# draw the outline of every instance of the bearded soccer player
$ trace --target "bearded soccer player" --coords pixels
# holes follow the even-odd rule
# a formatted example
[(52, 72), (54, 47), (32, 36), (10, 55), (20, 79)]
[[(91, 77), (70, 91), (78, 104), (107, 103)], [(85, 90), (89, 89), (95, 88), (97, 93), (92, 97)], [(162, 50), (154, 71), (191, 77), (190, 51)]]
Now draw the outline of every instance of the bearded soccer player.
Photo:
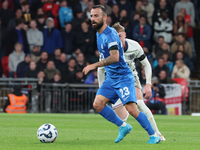
[(160, 137), (156, 134), (151, 125), (146, 115), (138, 110), (136, 104), (137, 102), (134, 81), (134, 77), (131, 70), (127, 64), (124, 59), (123, 52), (123, 48), (121, 42), (117, 33), (115, 29), (107, 26), (106, 21), (107, 17), (105, 9), (102, 5), (95, 5), (91, 11), (91, 21), (93, 29), (97, 30), (96, 37), (97, 35), (97, 46), (100, 53), (100, 56), (102, 60), (96, 63), (86, 66), (83, 70), (84, 74), (86, 74), (90, 71), (95, 69), (98, 67), (105, 67), (106, 73), (106, 78), (102, 85), (97, 92), (93, 105), (97, 112), (109, 121), (113, 123), (119, 127), (119, 133), (115, 143), (119, 142), (132, 130), (132, 126), (127, 123), (122, 121), (116, 114), (112, 109), (105, 104), (108, 102), (114, 103), (120, 98), (127, 111), (137, 120), (144, 129), (148, 132), (150, 139), (147, 143), (151, 144), (155, 144), (161, 141)]
[[(146, 79), (146, 84), (144, 88), (145, 97), (146, 99), (152, 96), (151, 85), (151, 81), (152, 71), (151, 66), (145, 55), (143, 50), (139, 43), (133, 40), (129, 39), (126, 38), (125, 28), (118, 23), (115, 23), (112, 27), (117, 31), (120, 39), (122, 43), (124, 51), (124, 56), (125, 60), (128, 64), (133, 73), (135, 81), (135, 85), (137, 101), (137, 106), (139, 110), (146, 114), (154, 130), (160, 137), (162, 141), (166, 140), (163, 135), (162, 135), (158, 129), (157, 125), (151, 111), (149, 109), (145, 104), (143, 100), (142, 88), (139, 79), (138, 74), (135, 67), (135, 63), (134, 62), (135, 58), (138, 58), (143, 66), (144, 66)], [(125, 121), (125, 123), (128, 118), (129, 114), (123, 105), (123, 104), (119, 98), (118, 101), (114, 104), (112, 104), (112, 107), (117, 115), (124, 121)], [(103, 67), (99, 67), (98, 70), (98, 76), (99, 86), (100, 88), (102, 84), (105, 79), (105, 68)]]

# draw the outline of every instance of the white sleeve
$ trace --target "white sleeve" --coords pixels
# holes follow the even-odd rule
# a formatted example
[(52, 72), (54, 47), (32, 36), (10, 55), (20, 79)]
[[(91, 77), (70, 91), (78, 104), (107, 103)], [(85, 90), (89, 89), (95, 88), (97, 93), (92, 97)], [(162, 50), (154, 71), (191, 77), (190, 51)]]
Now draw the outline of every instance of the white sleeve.
[(140, 61), (143, 66), (144, 66), (146, 79), (146, 84), (151, 84), (152, 73), (152, 69), (150, 64), (146, 56), (142, 61)]
[(105, 68), (103, 67), (98, 67), (97, 73), (99, 74), (97, 74), (99, 87), (101, 87), (101, 86), (103, 83), (105, 79)]

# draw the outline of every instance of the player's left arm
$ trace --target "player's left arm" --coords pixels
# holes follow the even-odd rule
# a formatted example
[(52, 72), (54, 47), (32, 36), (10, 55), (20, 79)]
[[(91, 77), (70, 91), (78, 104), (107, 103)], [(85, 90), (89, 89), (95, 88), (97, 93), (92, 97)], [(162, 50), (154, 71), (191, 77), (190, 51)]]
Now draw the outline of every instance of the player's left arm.
[(152, 71), (152, 70), (151, 66), (146, 56), (144, 55), (146, 54), (144, 54), (140, 56), (139, 59), (141, 63), (144, 67), (146, 79), (146, 84), (144, 88), (144, 92), (145, 96), (144, 98), (146, 99), (152, 96), (151, 85)]
[(97, 68), (98, 67), (108, 66), (109, 65), (115, 63), (119, 61), (119, 51), (117, 45), (115, 45), (109, 48), (109, 50), (110, 56), (109, 56), (103, 60), (100, 61), (90, 65), (86, 66), (83, 70), (84, 74), (86, 74), (91, 70), (93, 70)]

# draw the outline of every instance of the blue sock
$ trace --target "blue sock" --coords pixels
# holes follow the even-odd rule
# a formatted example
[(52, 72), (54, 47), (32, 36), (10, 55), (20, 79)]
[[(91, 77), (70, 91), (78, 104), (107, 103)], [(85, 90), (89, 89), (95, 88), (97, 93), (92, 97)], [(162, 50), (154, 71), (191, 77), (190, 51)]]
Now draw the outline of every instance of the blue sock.
[(104, 118), (113, 123), (117, 125), (118, 127), (122, 125), (123, 123), (123, 122), (110, 107), (106, 106), (101, 110), (102, 111), (98, 113), (104, 117)]
[(155, 132), (152, 127), (146, 115), (142, 112), (140, 112), (140, 113), (136, 119), (143, 128), (148, 132), (149, 136), (155, 134)]

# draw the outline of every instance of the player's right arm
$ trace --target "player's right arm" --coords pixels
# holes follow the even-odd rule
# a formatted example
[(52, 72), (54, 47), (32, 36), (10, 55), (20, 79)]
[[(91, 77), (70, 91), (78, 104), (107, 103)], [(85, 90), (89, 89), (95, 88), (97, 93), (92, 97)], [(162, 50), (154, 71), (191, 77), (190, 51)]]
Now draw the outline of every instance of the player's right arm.
[(115, 45), (109, 48), (109, 50), (110, 56), (109, 56), (103, 60), (100, 61), (90, 65), (86, 66), (83, 70), (84, 74), (86, 74), (91, 70), (93, 70), (97, 68), (98, 67), (108, 66), (109, 65), (115, 63), (119, 61), (119, 51), (117, 45)]

